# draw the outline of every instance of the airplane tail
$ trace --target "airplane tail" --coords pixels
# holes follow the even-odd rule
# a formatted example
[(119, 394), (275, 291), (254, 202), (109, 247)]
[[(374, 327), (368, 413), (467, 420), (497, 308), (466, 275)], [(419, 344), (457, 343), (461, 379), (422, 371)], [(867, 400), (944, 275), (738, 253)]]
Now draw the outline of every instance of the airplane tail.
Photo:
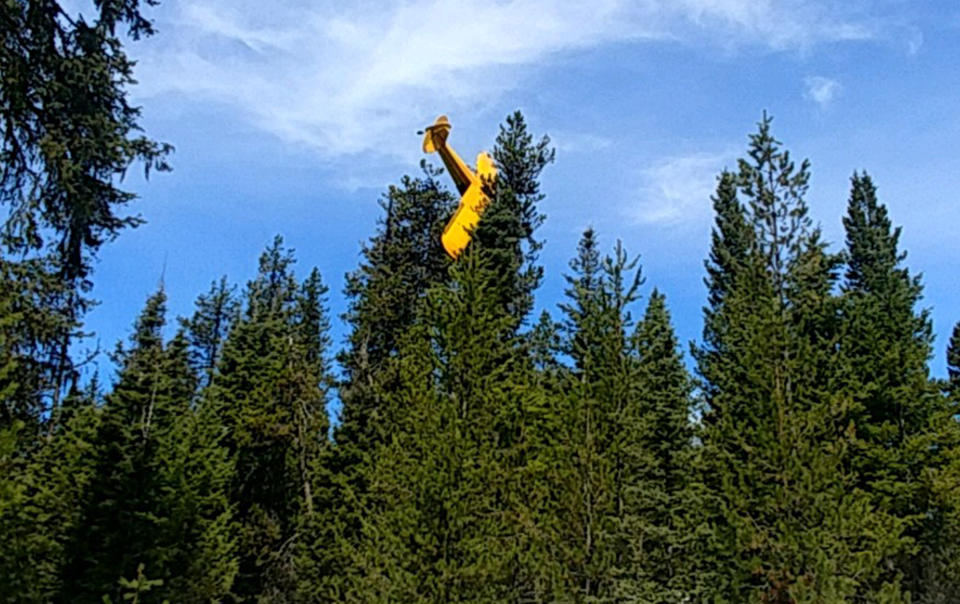
[(451, 126), (448, 119), (445, 115), (441, 115), (436, 120), (434, 124), (426, 128), (423, 144), (423, 152), (428, 153), (435, 152), (445, 145), (445, 143), (451, 129)]

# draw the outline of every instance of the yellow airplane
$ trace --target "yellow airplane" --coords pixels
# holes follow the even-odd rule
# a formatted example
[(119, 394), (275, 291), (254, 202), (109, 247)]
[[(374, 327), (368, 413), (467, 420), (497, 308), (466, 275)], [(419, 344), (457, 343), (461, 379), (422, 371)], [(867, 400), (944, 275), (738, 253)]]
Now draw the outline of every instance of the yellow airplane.
[(426, 128), (423, 146), (424, 153), (438, 152), (461, 195), (461, 201), (456, 211), (446, 226), (442, 235), (442, 243), (445, 250), (453, 259), (457, 258), (470, 241), (472, 232), (489, 203), (491, 198), (484, 192), (484, 186), (491, 184), (496, 177), (497, 171), (493, 159), (487, 152), (480, 152), (477, 157), (477, 169), (476, 174), (469, 168), (452, 148), (447, 145), (446, 141), (452, 126), (446, 116), (440, 115), (434, 124)]

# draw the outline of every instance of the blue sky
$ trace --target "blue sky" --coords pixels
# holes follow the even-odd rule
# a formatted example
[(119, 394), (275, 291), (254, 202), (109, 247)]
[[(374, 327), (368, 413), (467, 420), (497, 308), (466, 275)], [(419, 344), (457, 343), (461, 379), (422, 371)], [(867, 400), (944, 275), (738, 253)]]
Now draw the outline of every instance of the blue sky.
[[(943, 350), (951, 327), (960, 317), (960, 286), (956, 259), (960, 254), (960, 163), (955, 142), (960, 139), (960, 7), (954, 2), (721, 0), (480, 1), (335, 2), (295, 0), (167, 0), (151, 11), (160, 33), (130, 45), (140, 83), (132, 92), (148, 135), (176, 145), (172, 173), (153, 175), (148, 183), (132, 173), (125, 182), (142, 196), (133, 206), (148, 222), (103, 248), (96, 268), (94, 296), (102, 302), (87, 318), (105, 350), (126, 335), (143, 302), (164, 275), (172, 315), (191, 313), (193, 299), (221, 274), (242, 285), (254, 272), (258, 254), (277, 232), (296, 250), (300, 275), (318, 265), (330, 287), (333, 316), (344, 311), (343, 276), (357, 265), (361, 242), (373, 234), (380, 193), (406, 173), (416, 173), (421, 153), (417, 131), (445, 112), (454, 126), (450, 142), (466, 158), (491, 145), (503, 117), (519, 107), (534, 132), (550, 134), (557, 148), (557, 161), (543, 173), (546, 280), (537, 303), (557, 315), (564, 273), (582, 229), (594, 225), (607, 249), (619, 238), (631, 252), (641, 254), (648, 285), (665, 292), (682, 342), (699, 338), (705, 293), (702, 278), (711, 222), (709, 197), (718, 171), (735, 164), (764, 109), (774, 116), (773, 132), (797, 158), (812, 159), (811, 211), (836, 250), (843, 241), (841, 222), (853, 170), (869, 170), (902, 233), (909, 269), (922, 274), (937, 336), (934, 373), (944, 375)], [(343, 325), (334, 320), (338, 346), (344, 337)], [(99, 370), (113, 373), (105, 358)]]

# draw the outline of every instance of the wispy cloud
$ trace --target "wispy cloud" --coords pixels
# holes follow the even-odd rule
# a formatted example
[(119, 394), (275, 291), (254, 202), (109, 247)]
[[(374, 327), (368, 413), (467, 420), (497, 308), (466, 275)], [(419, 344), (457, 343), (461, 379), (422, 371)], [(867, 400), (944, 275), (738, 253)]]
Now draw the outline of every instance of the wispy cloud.
[(732, 152), (717, 153), (702, 153), (664, 158), (641, 172), (640, 196), (635, 206), (631, 208), (632, 217), (640, 223), (653, 224), (674, 224), (698, 222), (710, 216), (712, 210), (710, 198), (714, 191), (718, 174), (725, 168), (733, 168), (734, 156)]
[(408, 140), (410, 131), (442, 110), (463, 113), (474, 111), (518, 85), (524, 70), (543, 66), (557, 53), (617, 42), (667, 39), (726, 46), (759, 45), (772, 50), (807, 49), (821, 42), (868, 39), (877, 33), (869, 20), (846, 15), (828, 3), (777, 0), (594, 0), (590, 1), (522, 0), (489, 1), (411, 0), (399, 3), (286, 0), (265, 4), (251, 0), (170, 0), (161, 10), (161, 35), (139, 45), (140, 97), (175, 93), (190, 100), (218, 101), (237, 109), (258, 127), (286, 141), (305, 144), (331, 157), (371, 151), (394, 155), (402, 152), (396, 140)]
[(805, 90), (804, 91), (804, 97), (818, 104), (821, 108), (825, 108), (830, 105), (833, 101), (842, 91), (842, 85), (836, 80), (821, 76), (809, 76), (804, 79)]
[(562, 131), (552, 131), (550, 134), (551, 141), (554, 147), (563, 154), (586, 153), (591, 153), (601, 151), (610, 147), (614, 143), (611, 139), (591, 133)]

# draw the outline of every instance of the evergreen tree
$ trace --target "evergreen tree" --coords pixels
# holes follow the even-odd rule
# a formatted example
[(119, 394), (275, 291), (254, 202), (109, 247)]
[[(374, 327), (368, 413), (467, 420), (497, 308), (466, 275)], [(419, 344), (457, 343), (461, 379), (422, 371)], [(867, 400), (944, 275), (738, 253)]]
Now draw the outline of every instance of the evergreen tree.
[[(90, 302), (78, 294), (70, 284), (63, 282), (55, 266), (43, 258), (12, 261), (0, 258), (0, 306), (4, 311), (4, 319), (0, 324), (0, 357), (4, 358), (6, 369), (0, 376), (0, 426), (9, 426), (14, 422), (23, 422), (28, 434), (38, 435), (43, 427), (48, 433), (54, 431), (60, 418), (59, 403), (62, 395), (76, 384), (77, 373), (66, 353), (65, 345), (80, 335), (80, 317)], [(23, 443), (31, 443), (31, 439), (24, 439)]]
[(439, 243), (443, 228), (456, 201), (438, 182), (441, 172), (423, 163), (423, 178), (403, 177), (400, 186), (392, 186), (380, 203), (385, 215), (376, 234), (362, 252), (364, 261), (358, 269), (347, 276), (345, 294), (350, 302), (344, 319), (351, 327), (347, 349), (338, 357), (345, 376), (340, 391), (342, 421), (337, 433), (337, 442), (348, 447), (353, 444), (363, 450), (372, 438), (374, 443), (382, 437), (380, 390), (389, 389), (388, 361), (396, 355), (400, 336), (414, 324), (428, 287), (445, 280), (448, 262)]
[(535, 231), (546, 219), (538, 206), (546, 196), (541, 192), (539, 178), (543, 169), (555, 160), (555, 152), (547, 135), (535, 141), (521, 112), (515, 110), (501, 126), (492, 152), (498, 171), (496, 182), (490, 183), (492, 200), (474, 234), (476, 246), (485, 248), (501, 279), (495, 288), (503, 293), (503, 304), (508, 315), (513, 316), (519, 327), (533, 307), (533, 293), (542, 280), (543, 269), (535, 263), (543, 243), (535, 238)]
[(229, 433), (224, 442), (235, 464), (231, 496), (239, 524), (239, 569), (233, 593), (242, 601), (284, 601), (297, 591), (298, 577), (299, 527), (316, 509), (310, 470), (326, 450), (328, 426), (326, 412), (328, 375), (323, 372), (327, 362), (323, 358), (326, 336), (320, 330), (327, 324), (322, 302), (326, 290), (316, 272), (300, 287), (292, 272), (293, 257), (278, 236), (261, 256), (258, 276), (247, 285), (244, 313), (224, 343), (220, 365), (209, 395)]
[(628, 447), (636, 450), (631, 457), (648, 462), (638, 467), (626, 495), (626, 526), (630, 541), (630, 565), (621, 580), (620, 592), (643, 601), (681, 601), (690, 590), (691, 581), (687, 574), (693, 571), (687, 564), (690, 536), (682, 533), (693, 528), (685, 525), (691, 493), (688, 488), (693, 433), (689, 419), (691, 407), (691, 380), (679, 352), (664, 295), (654, 288), (643, 318), (632, 337), (638, 359), (642, 393), (638, 407), (638, 433)]
[[(944, 401), (928, 374), (927, 362), (931, 355), (933, 334), (928, 311), (916, 309), (922, 294), (921, 282), (901, 266), (906, 256), (898, 250), (900, 229), (892, 227), (885, 205), (877, 201), (875, 185), (867, 174), (854, 173), (847, 214), (844, 218), (847, 243), (847, 267), (844, 286), (845, 335), (843, 348), (857, 383), (857, 404), (852, 417), (856, 427), (860, 452), (854, 461), (863, 485), (871, 492), (878, 506), (911, 523), (907, 533), (922, 549), (929, 551), (938, 540), (940, 529), (935, 520), (942, 514), (931, 508), (929, 486), (922, 478), (925, 468), (939, 466), (944, 443), (937, 443), (935, 434), (953, 422), (943, 408)], [(905, 550), (899, 569), (904, 573), (908, 588), (922, 599), (926, 584), (922, 577), (925, 557)]]
[[(201, 400), (174, 418), (168, 437), (158, 441), (153, 462), (160, 487), (151, 497), (151, 503), (157, 510), (154, 520), (158, 535), (151, 544), (151, 556), (159, 560), (148, 574), (163, 584), (147, 599), (187, 602), (219, 601), (230, 594), (238, 568), (236, 525), (229, 495), (234, 468), (224, 443), (224, 425), (209, 400)], [(172, 371), (166, 371), (166, 378), (179, 384), (178, 391), (190, 393), (197, 381), (196, 373), (191, 371), (188, 337), (181, 330), (167, 346), (167, 356), (172, 362)]]
[(228, 285), (225, 276), (218, 281), (213, 282), (207, 293), (199, 296), (196, 301), (196, 310), (191, 318), (180, 320), (182, 327), (186, 329), (191, 348), (190, 355), (191, 364), (200, 377), (202, 387), (209, 387), (213, 380), (216, 367), (220, 357), (224, 341), (239, 312), (239, 303), (235, 296), (235, 287)]
[(532, 386), (532, 365), (520, 353), (512, 317), (504, 313), (496, 286), (499, 278), (481, 252), (472, 249), (451, 270), (453, 283), (430, 290), (424, 320), (408, 333), (400, 350), (401, 387), (387, 394), (396, 398), (389, 424), (398, 428), (376, 453), (368, 477), (370, 488), (361, 541), (352, 558), (361, 572), (347, 591), (346, 599), (354, 601), (453, 602), (527, 601), (543, 597), (532, 560), (537, 557), (533, 508), (540, 497), (540, 481), (531, 478), (525, 427), (541, 405), (539, 393)]
[(956, 489), (960, 481), (960, 401), (957, 385), (959, 376), (960, 322), (954, 327), (947, 349), (948, 380), (946, 384), (947, 401), (936, 418), (937, 425), (931, 432), (935, 437), (937, 457), (936, 463), (925, 469), (924, 485), (930, 490), (930, 511), (925, 519), (928, 524), (928, 537), (923, 540), (918, 564), (920, 568), (919, 581), (921, 586), (916, 601), (922, 604), (945, 604), (960, 600), (960, 490)]
[(555, 489), (559, 490), (557, 533), (555, 543), (561, 562), (564, 583), (560, 592), (577, 601), (613, 601), (618, 598), (641, 598), (643, 590), (634, 579), (637, 561), (630, 550), (630, 532), (647, 528), (638, 525), (635, 506), (647, 493), (644, 472), (651, 462), (648, 450), (636, 444), (643, 434), (641, 401), (642, 391), (639, 361), (631, 352), (630, 331), (633, 325), (629, 308), (637, 298), (642, 279), (636, 259), (630, 260), (618, 241), (614, 256), (600, 259), (594, 232), (589, 228), (580, 240), (577, 257), (570, 263), (574, 274), (567, 277), (569, 302), (560, 306), (567, 317), (565, 327), (567, 351), (575, 366), (567, 373), (561, 412), (561, 433), (554, 444), (556, 459)]
[[(703, 382), (704, 389), (722, 388), (724, 384), (716, 383), (717, 379), (727, 376), (737, 384), (738, 375), (728, 375), (734, 364), (727, 362), (724, 347), (727, 341), (724, 333), (728, 314), (725, 310), (725, 301), (733, 289), (736, 280), (747, 268), (755, 237), (753, 229), (749, 223), (743, 206), (737, 196), (737, 176), (726, 170), (719, 175), (716, 193), (711, 199), (715, 216), (715, 227), (711, 234), (712, 243), (709, 260), (704, 263), (707, 274), (705, 282), (708, 288), (708, 306), (703, 308), (704, 322), (704, 343), (693, 351), (704, 375), (710, 374), (711, 380)], [(714, 363), (727, 364), (724, 370), (714, 372), (709, 366)], [(705, 419), (709, 421), (712, 416), (708, 415)]]
[(956, 398), (960, 393), (960, 321), (954, 327), (948, 344), (947, 353), (948, 387), (950, 393)]
[(957, 389), (960, 384), (960, 322), (953, 326), (953, 331), (950, 335), (950, 340), (947, 344), (947, 383), (951, 393), (957, 395)]
[(0, 389), (10, 395), (0, 405), (0, 425), (9, 425), (12, 417), (27, 424), (29, 432), (49, 422), (53, 431), (59, 419), (59, 404), (78, 376), (68, 352), (90, 302), (86, 297), (93, 258), (100, 246), (125, 228), (141, 223), (139, 217), (119, 212), (136, 196), (116, 184), (134, 163), (142, 163), (147, 171), (168, 169), (165, 158), (172, 148), (140, 134), (140, 110), (127, 102), (128, 85), (133, 84), (133, 62), (125, 54), (121, 29), (133, 40), (154, 31), (138, 0), (95, 3), (90, 20), (70, 14), (62, 2), (13, 0), (0, 7), (0, 132), (0, 204), (6, 208), (0, 244), (0, 295), (21, 320), (6, 327), (0, 356), (17, 358), (17, 371), (0, 378)]
[[(0, 547), (0, 602), (45, 602), (54, 600), (61, 588), (61, 572), (67, 556), (66, 545), (71, 537), (84, 523), (83, 511), (89, 485), (95, 474), (94, 448), (101, 415), (96, 405), (98, 400), (94, 381), (85, 392), (75, 392), (64, 401), (65, 412), (57, 430), (51, 437), (29, 447), (14, 441), (17, 437), (32, 442), (32, 435), (19, 424), (20, 429), (0, 431), (0, 517), (0, 533), (4, 536)], [(26, 449), (34, 449), (29, 457), (23, 454)]]
[(181, 413), (192, 396), (192, 390), (175, 392), (176, 385), (165, 380), (165, 359), (162, 331), (164, 325), (166, 297), (162, 289), (148, 299), (130, 338), (131, 349), (127, 350), (119, 343), (115, 357), (121, 369), (118, 383), (105, 401), (102, 419), (96, 437), (96, 465), (84, 518), (71, 545), (72, 551), (65, 571), (63, 595), (96, 602), (102, 594), (118, 595), (116, 588), (119, 577), (133, 575), (156, 534), (149, 519), (156, 477), (150, 461), (159, 437), (170, 429), (174, 417)]
[(958, 399), (957, 378), (958, 343), (960, 343), (960, 323), (954, 326), (947, 349), (947, 367), (946, 398), (933, 415), (927, 439), (917, 438), (921, 445), (929, 447), (926, 452), (933, 458), (923, 470), (923, 488), (929, 498), (927, 512), (923, 519), (925, 532), (921, 534), (921, 548), (913, 562), (918, 570), (913, 579), (918, 585), (916, 601), (922, 604), (945, 604), (960, 600), (960, 491), (957, 487), (960, 482), (960, 404)]
[(6, 75), (0, 83), (0, 103), (4, 117), (0, 131), (0, 162), (5, 166), (0, 179), (0, 202), (9, 207), (3, 244), (13, 256), (43, 247), (46, 236), (65, 280), (84, 279), (90, 272), (90, 257), (104, 241), (111, 239), (123, 228), (138, 225), (140, 218), (118, 216), (117, 211), (136, 196), (114, 186), (133, 162), (142, 162), (147, 169), (168, 170), (165, 158), (172, 148), (139, 134), (140, 110), (127, 101), (127, 87), (134, 83), (133, 64), (124, 51), (119, 30), (125, 28), (132, 40), (155, 33), (152, 24), (142, 12), (138, 0), (97, 3), (92, 21), (70, 15), (59, 2), (6, 2), (1, 10), (0, 70)]
[(229, 468), (217, 433), (199, 434), (190, 408), (197, 380), (188, 363), (186, 338), (181, 332), (166, 346), (163, 340), (166, 297), (162, 289), (149, 298), (131, 336), (129, 349), (119, 345), (115, 358), (121, 367), (118, 382), (107, 396), (92, 444), (92, 475), (82, 501), (82, 517), (69, 537), (59, 601), (100, 601), (102, 596), (121, 598), (119, 578), (137, 575), (139, 567), (146, 566), (148, 576), (164, 583), (152, 592), (150, 598), (197, 602), (228, 594), (233, 572), (229, 560), (232, 544), (226, 488)]
[(350, 328), (346, 349), (337, 356), (344, 378), (339, 382), (340, 422), (335, 431), (336, 446), (331, 453), (332, 483), (330, 498), (337, 509), (333, 519), (318, 534), (317, 560), (322, 549), (330, 565), (337, 568), (325, 574), (332, 579), (326, 599), (339, 599), (346, 576), (356, 570), (347, 563), (363, 522), (367, 486), (365, 478), (374, 450), (396, 429), (385, 421), (391, 414), (385, 394), (398, 389), (396, 366), (400, 340), (419, 320), (428, 288), (447, 279), (448, 260), (440, 245), (440, 238), (445, 224), (456, 205), (456, 199), (438, 182), (442, 172), (422, 162), (423, 175), (419, 178), (404, 177), (399, 186), (391, 186), (380, 202), (384, 215), (373, 238), (362, 250), (363, 261), (358, 269), (347, 275), (345, 291), (349, 306), (343, 317)]
[(704, 332), (705, 347), (697, 352), (699, 369), (704, 379), (707, 406), (702, 435), (701, 470), (706, 489), (704, 522), (712, 526), (696, 563), (706, 578), (697, 580), (708, 598), (737, 601), (838, 601), (857, 598), (899, 600), (898, 581), (884, 574), (885, 566), (904, 544), (899, 521), (871, 507), (868, 495), (855, 487), (855, 476), (848, 471), (852, 436), (845, 423), (851, 402), (843, 361), (835, 352), (838, 347), (837, 303), (831, 295), (838, 260), (828, 255), (808, 215), (804, 198), (809, 177), (807, 161), (798, 167), (770, 132), (770, 120), (765, 116), (751, 137), (748, 158), (740, 160), (736, 195), (746, 198), (746, 214), (754, 235), (746, 236), (737, 215), (742, 212), (723, 176), (714, 204), (718, 211), (708, 282), (711, 294)]

